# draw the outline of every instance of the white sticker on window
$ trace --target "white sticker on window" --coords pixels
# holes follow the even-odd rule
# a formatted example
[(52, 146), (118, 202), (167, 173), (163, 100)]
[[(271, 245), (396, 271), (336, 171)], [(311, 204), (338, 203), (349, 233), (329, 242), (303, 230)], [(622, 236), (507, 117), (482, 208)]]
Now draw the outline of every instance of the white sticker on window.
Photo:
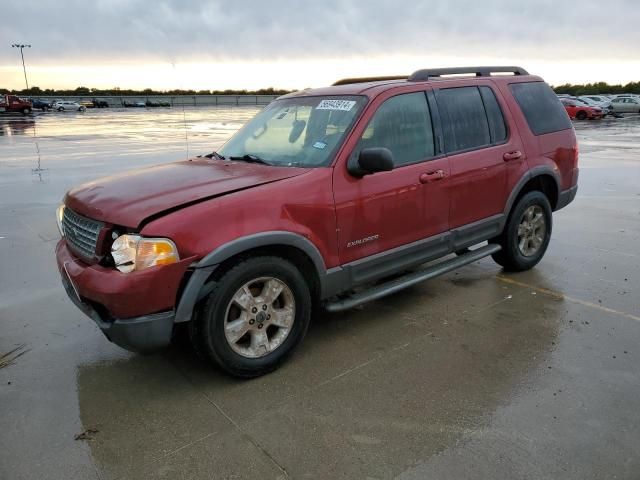
[(350, 100), (328, 99), (323, 99), (318, 105), (315, 109), (328, 110), (334, 110), (349, 111), (353, 108), (357, 101)]
[(318, 141), (311, 145), (315, 148), (319, 149), (323, 149), (325, 148), (327, 144), (323, 142), (319, 141)]

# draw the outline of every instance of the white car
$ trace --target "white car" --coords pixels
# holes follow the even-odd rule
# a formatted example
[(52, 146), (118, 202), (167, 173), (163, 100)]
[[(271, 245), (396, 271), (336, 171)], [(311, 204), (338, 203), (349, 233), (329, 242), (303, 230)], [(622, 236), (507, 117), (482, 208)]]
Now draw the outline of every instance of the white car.
[(52, 109), (59, 111), (85, 111), (86, 107), (74, 101), (70, 101), (58, 100), (53, 103)]
[(576, 98), (583, 102), (592, 107), (597, 107), (601, 108), (603, 113), (603, 117), (612, 113), (611, 106), (611, 102), (609, 99), (601, 100), (596, 100), (596, 98), (600, 98), (604, 99), (604, 97), (594, 96), (580, 96)]
[(582, 95), (582, 96), (577, 97), (582, 99), (591, 100), (598, 103), (602, 105), (606, 104), (610, 104), (611, 98), (605, 95)]
[(632, 97), (630, 96), (626, 97), (621, 96), (614, 98), (611, 102), (611, 107), (614, 112), (619, 113), (640, 113), (640, 97)]

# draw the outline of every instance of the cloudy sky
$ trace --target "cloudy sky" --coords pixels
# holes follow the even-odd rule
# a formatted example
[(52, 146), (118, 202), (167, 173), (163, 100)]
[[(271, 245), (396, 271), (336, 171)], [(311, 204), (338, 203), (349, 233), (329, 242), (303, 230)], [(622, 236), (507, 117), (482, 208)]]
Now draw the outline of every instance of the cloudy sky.
[(408, 3), (396, 0), (234, 0), (21, 0), (3, 2), (0, 17), (0, 87), (23, 88), (24, 82), (19, 53), (11, 43), (30, 43), (32, 48), (24, 50), (29, 83), (43, 88), (76, 87), (186, 88), (205, 89), (278, 87), (295, 88), (326, 85), (341, 77), (380, 74), (405, 74), (419, 68), (487, 64), (516, 64), (544, 77), (550, 83), (605, 81), (617, 83), (640, 80), (640, 0), (482, 0), (414, 0)]

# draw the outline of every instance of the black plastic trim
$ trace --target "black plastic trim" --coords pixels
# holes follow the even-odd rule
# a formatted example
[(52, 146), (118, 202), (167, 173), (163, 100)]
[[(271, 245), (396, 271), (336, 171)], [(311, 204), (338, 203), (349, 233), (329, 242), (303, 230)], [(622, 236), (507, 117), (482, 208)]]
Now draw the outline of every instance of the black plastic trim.
[[(508, 215), (518, 195), (528, 181), (538, 176), (545, 175), (550, 175), (555, 181), (558, 194), (560, 191), (560, 175), (550, 167), (543, 165), (534, 167), (527, 171), (523, 175), (512, 190), (505, 205), (504, 214)], [(557, 211), (557, 206), (553, 209)]]
[(578, 184), (566, 190), (559, 193), (557, 204), (554, 212), (566, 206), (574, 200), (578, 189)]
[(224, 261), (240, 253), (256, 248), (277, 245), (284, 245), (297, 248), (305, 253), (312, 261), (320, 279), (321, 295), (326, 283), (323, 279), (326, 275), (326, 268), (322, 256), (317, 248), (311, 241), (299, 234), (283, 231), (269, 231), (255, 234), (239, 238), (215, 249), (194, 265), (195, 269), (187, 283), (177, 306), (175, 322), (179, 323), (191, 320), (196, 303), (208, 293), (205, 283), (217, 266)]
[(407, 80), (411, 82), (426, 81), (439, 78), (445, 75), (472, 74), (478, 77), (486, 77), (491, 76), (492, 73), (512, 73), (517, 76), (520, 75), (527, 75), (529, 74), (524, 68), (516, 66), (474, 66), (470, 67), (438, 68), (417, 70)]
[(110, 341), (127, 350), (140, 353), (152, 353), (169, 345), (172, 337), (175, 314), (171, 311), (158, 313), (127, 319), (114, 319), (110, 321), (105, 321), (98, 312), (88, 303), (79, 298), (68, 277), (62, 272), (62, 283), (71, 301), (84, 313), (94, 321), (103, 333)]
[(328, 311), (333, 312), (342, 311), (373, 300), (379, 299), (426, 280), (446, 273), (483, 258), (500, 250), (502, 246), (495, 244), (489, 244), (451, 259), (443, 261), (420, 270), (375, 286), (364, 291), (353, 295), (345, 299), (327, 303), (325, 307)]

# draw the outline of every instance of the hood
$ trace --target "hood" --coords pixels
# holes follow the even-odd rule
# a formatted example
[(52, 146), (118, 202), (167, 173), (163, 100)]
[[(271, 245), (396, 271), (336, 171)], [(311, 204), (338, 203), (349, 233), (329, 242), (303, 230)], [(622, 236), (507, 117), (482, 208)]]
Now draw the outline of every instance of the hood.
[(213, 160), (196, 158), (191, 160), (150, 167), (100, 179), (84, 184), (69, 191), (65, 197), (65, 205), (81, 215), (108, 223), (135, 228), (149, 217), (222, 195), (299, 175), (309, 170), (302, 168), (278, 167), (246, 162)]

